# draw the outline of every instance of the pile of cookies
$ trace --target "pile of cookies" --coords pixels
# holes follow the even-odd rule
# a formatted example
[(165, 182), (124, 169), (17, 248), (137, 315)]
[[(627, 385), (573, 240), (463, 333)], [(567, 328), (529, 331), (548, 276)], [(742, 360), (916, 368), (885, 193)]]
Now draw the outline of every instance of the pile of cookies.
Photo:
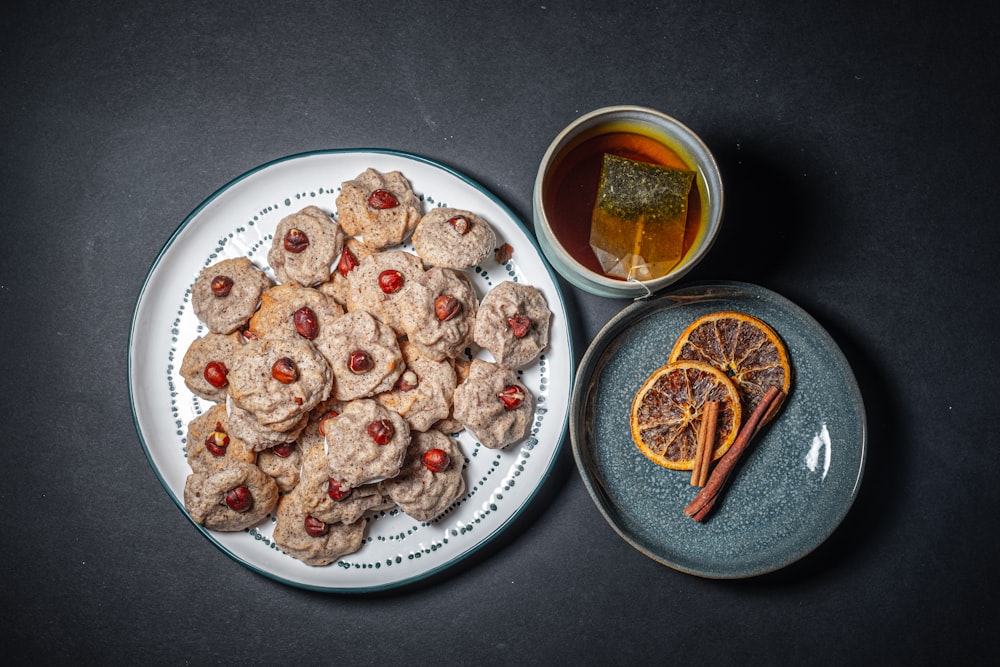
[[(497, 251), (498, 238), (490, 224), (474, 212), (444, 207), (421, 213), (421, 202), (402, 173), (368, 170), (341, 185), (334, 215), (310, 205), (278, 222), (267, 258), (276, 280), (246, 257), (221, 260), (204, 269), (192, 285), (192, 310), (208, 331), (189, 345), (179, 370), (189, 391), (214, 405), (188, 424), (186, 456), (192, 470), (184, 488), (184, 505), (195, 523), (220, 531), (243, 531), (274, 515), (274, 543), (286, 553), (312, 566), (326, 565), (362, 547), (367, 515), (395, 508), (419, 521), (433, 521), (465, 493), (465, 456), (454, 434), (465, 429), (484, 447), (501, 449), (526, 437), (533, 420), (534, 398), (516, 371), (535, 363), (548, 344), (551, 312), (538, 288), (513, 281), (500, 282), (481, 297), (466, 273)], [(494, 361), (474, 357), (477, 349), (487, 350)], [(414, 253), (399, 248), (410, 240)]]

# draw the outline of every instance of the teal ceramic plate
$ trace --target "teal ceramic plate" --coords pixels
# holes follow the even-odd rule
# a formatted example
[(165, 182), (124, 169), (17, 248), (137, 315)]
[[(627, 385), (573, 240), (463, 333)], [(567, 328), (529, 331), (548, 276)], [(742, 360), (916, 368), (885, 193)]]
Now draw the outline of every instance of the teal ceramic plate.
[[(586, 487), (605, 519), (627, 542), (646, 555), (677, 570), (704, 577), (725, 579), (751, 577), (783, 568), (811, 552), (833, 532), (851, 507), (861, 483), (866, 453), (866, 420), (862, 398), (849, 364), (829, 334), (801, 308), (774, 292), (744, 282), (701, 283), (674, 290), (653, 300), (634, 303), (609, 322), (592, 343), (580, 365), (570, 407), (570, 432), (575, 459)], [(629, 416), (632, 397), (649, 375), (666, 361), (675, 340), (695, 318), (721, 309), (748, 312), (770, 324), (784, 340), (792, 363), (793, 384), (781, 414), (758, 435), (732, 479), (722, 500), (706, 523), (696, 523), (682, 513), (698, 489), (689, 485), (690, 473), (664, 469), (642, 456), (630, 437)]]

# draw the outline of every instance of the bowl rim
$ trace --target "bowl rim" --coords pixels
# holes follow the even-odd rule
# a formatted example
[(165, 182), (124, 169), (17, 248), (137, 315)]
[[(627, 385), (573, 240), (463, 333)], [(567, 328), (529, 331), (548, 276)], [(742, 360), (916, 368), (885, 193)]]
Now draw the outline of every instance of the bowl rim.
[[(539, 164), (533, 187), (533, 220), (538, 234), (546, 238), (541, 248), (557, 253), (560, 261), (554, 263), (559, 271), (560, 265), (576, 275), (564, 277), (582, 288), (599, 294), (648, 295), (676, 282), (697, 265), (711, 248), (720, 229), (724, 204), (724, 195), (721, 174), (714, 156), (697, 133), (676, 118), (656, 109), (639, 105), (613, 105), (595, 109), (578, 117), (563, 128), (549, 144)], [(647, 280), (630, 279), (622, 280), (596, 273), (581, 263), (564, 248), (550, 225), (542, 200), (542, 187), (547, 171), (557, 153), (583, 129), (600, 126), (602, 119), (646, 121), (651, 117), (655, 120), (654, 125), (679, 141), (686, 154), (682, 156), (691, 160), (706, 185), (707, 211), (705, 235), (691, 254), (667, 274)]]

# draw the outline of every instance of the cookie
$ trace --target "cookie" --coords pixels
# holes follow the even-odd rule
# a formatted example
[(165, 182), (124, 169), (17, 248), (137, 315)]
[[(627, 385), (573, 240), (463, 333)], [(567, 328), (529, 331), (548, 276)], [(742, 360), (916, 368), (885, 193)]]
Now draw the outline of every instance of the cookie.
[(256, 463), (261, 470), (275, 481), (280, 492), (285, 493), (289, 492), (298, 484), (300, 477), (300, 469), (302, 461), (302, 451), (295, 441), (276, 445), (260, 451), (257, 455)]
[(404, 366), (395, 331), (365, 311), (348, 312), (330, 326), (330, 335), (317, 342), (322, 355), (328, 360), (334, 377), (333, 398), (344, 401), (373, 396), (378, 393), (390, 390), (403, 371)]
[(275, 430), (261, 424), (253, 414), (239, 407), (231, 399), (226, 402), (227, 416), (227, 427), (231, 436), (241, 439), (246, 445), (255, 451), (259, 452), (278, 445), (296, 441), (308, 423), (309, 415), (303, 415), (299, 421), (290, 428), (284, 431)]
[(262, 294), (260, 306), (250, 319), (248, 325), (249, 331), (259, 338), (291, 338), (300, 337), (310, 341), (322, 335), (330, 324), (344, 314), (343, 308), (333, 299), (314, 288), (303, 286), (297, 283), (287, 283), (270, 288)]
[(410, 291), (412, 285), (424, 275), (423, 263), (416, 255), (403, 251), (383, 251), (369, 255), (362, 260), (355, 270), (348, 274), (347, 311), (363, 310), (370, 313), (399, 333), (403, 332), (401, 321), (400, 304)]
[(532, 422), (534, 410), (534, 399), (528, 390), (517, 378), (516, 371), (479, 359), (472, 361), (468, 378), (458, 386), (453, 397), (454, 415), (485, 447), (499, 449), (518, 441), (526, 435)]
[(328, 524), (309, 516), (302, 508), (299, 502), (297, 492), (293, 492), (280, 498), (277, 509), (273, 535), (274, 543), (281, 551), (311, 566), (321, 567), (334, 562), (344, 556), (358, 551), (363, 544), (366, 521), (362, 519), (350, 524), (339, 522)]
[(228, 376), (237, 360), (242, 354), (244, 340), (239, 331), (228, 334), (207, 333), (191, 342), (182, 359), (180, 373), (188, 389), (197, 396), (205, 400), (220, 403), (227, 399)]
[(492, 227), (481, 217), (471, 212), (459, 209), (440, 207), (433, 209), (423, 216), (414, 231), (412, 237), (413, 250), (427, 263), (433, 266), (457, 269), (471, 268), (481, 263), (494, 252), (496, 244), (496, 235)]
[(371, 399), (360, 399), (348, 403), (339, 415), (325, 422), (326, 441), (326, 451), (331, 477), (338, 481), (344, 490), (395, 476), (400, 471), (410, 439), (410, 431), (407, 423), (402, 417)]
[(215, 404), (204, 413), (191, 420), (188, 425), (185, 449), (188, 464), (195, 473), (227, 465), (233, 460), (249, 463), (256, 463), (256, 452), (241, 439), (228, 432), (228, 419), (225, 404)]
[(425, 433), (414, 433), (403, 468), (398, 476), (379, 483), (382, 492), (406, 514), (418, 521), (431, 521), (439, 516), (465, 493), (466, 486), (463, 476), (465, 458), (456, 440), (436, 431), (429, 431)]
[(348, 276), (359, 264), (365, 257), (376, 252), (359, 239), (349, 236), (345, 240), (343, 249), (339, 259), (328, 279), (316, 286), (319, 291), (335, 300), (342, 308), (347, 309), (348, 303), (349, 285)]
[(261, 425), (277, 431), (286, 431), (299, 423), (314, 406), (328, 397), (332, 388), (332, 374), (325, 358), (309, 341), (299, 338), (267, 338), (247, 342), (229, 374), (229, 394), (235, 405), (251, 413)]
[(424, 354), (436, 360), (458, 357), (473, 341), (473, 332), (479, 304), (478, 297), (470, 279), (462, 272), (448, 268), (433, 267), (425, 272), (410, 288), (401, 301), (399, 310), (402, 326), (410, 341)]
[(420, 203), (406, 178), (398, 170), (383, 174), (370, 167), (354, 179), (343, 182), (336, 202), (339, 224), (349, 236), (361, 236), (369, 247), (380, 250), (402, 243), (411, 234), (421, 218)]
[(296, 282), (309, 287), (329, 279), (332, 264), (340, 257), (344, 240), (344, 232), (328, 213), (315, 206), (309, 206), (282, 219), (277, 225), (267, 259), (280, 283)]
[(507, 368), (516, 369), (526, 366), (537, 360), (548, 344), (551, 315), (543, 294), (536, 287), (510, 281), (504, 281), (490, 290), (482, 300), (477, 316), (473, 334), (475, 343), (489, 351), (498, 364)]
[[(454, 435), (465, 429), (462, 423), (454, 417), (454, 408), (453, 393), (451, 408), (448, 416), (435, 423), (433, 428), (447, 435)], [(464, 355), (449, 360), (450, 364), (455, 372), (456, 380), (456, 388), (468, 377), (471, 366), (471, 359)]]
[(453, 364), (450, 360), (435, 360), (423, 354), (414, 344), (404, 340), (399, 345), (406, 368), (391, 390), (374, 396), (381, 404), (404, 417), (413, 431), (426, 431), (450, 415), (453, 393), (457, 383), (456, 375)]
[(242, 328), (247, 322), (258, 306), (262, 293), (273, 285), (273, 281), (259, 268), (245, 256), (231, 259), (225, 259), (203, 269), (192, 285), (192, 307), (194, 313), (212, 333), (227, 334)]
[(296, 441), (304, 456), (310, 450), (316, 446), (325, 447), (325, 423), (327, 419), (337, 416), (344, 409), (345, 402), (331, 398), (318, 404), (309, 414), (307, 423)]
[(276, 483), (253, 464), (233, 460), (230, 465), (200, 472), (195, 472), (187, 477), (183, 495), (185, 508), (194, 522), (209, 529), (221, 531), (241, 531), (257, 524), (274, 509), (279, 495)]
[(331, 476), (331, 470), (327, 456), (323, 448), (315, 447), (303, 456), (301, 476), (297, 493), (302, 507), (310, 515), (326, 523), (352, 523), (363, 517), (366, 512), (390, 509), (394, 506), (393, 502), (386, 499), (376, 483), (363, 484), (354, 488), (342, 488), (339, 482)]

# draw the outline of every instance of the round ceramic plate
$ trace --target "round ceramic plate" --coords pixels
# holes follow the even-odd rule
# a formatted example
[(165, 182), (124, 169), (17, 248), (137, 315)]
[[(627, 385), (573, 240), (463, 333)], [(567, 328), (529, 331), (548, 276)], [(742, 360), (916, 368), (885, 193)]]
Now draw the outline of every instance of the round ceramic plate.
[[(179, 373), (181, 360), (191, 341), (207, 332), (192, 312), (190, 286), (202, 268), (224, 258), (247, 256), (270, 273), (266, 258), (279, 219), (312, 204), (334, 214), (340, 185), (370, 167), (382, 172), (399, 170), (407, 177), (426, 210), (440, 205), (475, 211), (492, 224), (500, 242), (513, 247), (512, 258), (499, 265), (492, 257), (468, 273), (481, 295), (506, 279), (532, 285), (542, 291), (553, 313), (550, 344), (540, 361), (522, 371), (521, 378), (537, 399), (536, 416), (526, 439), (501, 451), (486, 449), (466, 431), (458, 437), (468, 462), (464, 475), (468, 492), (436, 521), (424, 524), (394, 510), (370, 518), (363, 548), (327, 567), (311, 567), (281, 552), (272, 541), (272, 517), (246, 532), (224, 533), (199, 529), (226, 554), (255, 571), (291, 585), (325, 591), (368, 591), (388, 588), (418, 580), (452, 565), (500, 533), (531, 499), (548, 476), (566, 430), (570, 389), (574, 372), (572, 345), (562, 298), (557, 283), (522, 223), (492, 194), (463, 175), (419, 156), (380, 150), (330, 150), (297, 155), (271, 162), (240, 176), (205, 200), (177, 229), (152, 266), (135, 308), (130, 336), (129, 379), (135, 425), (151, 465), (172, 499), (183, 510), (183, 488), (189, 471), (184, 448), (188, 421), (212, 406), (192, 395)], [(478, 356), (490, 360), (489, 352), (479, 351)]]
[[(802, 309), (775, 293), (754, 285), (730, 282), (691, 285), (630, 306), (610, 321), (594, 340), (581, 363), (571, 403), (570, 431), (576, 463), (589, 493), (607, 521), (627, 542), (653, 559), (681, 571), (709, 578), (742, 578), (766, 573), (793, 563), (821, 544), (837, 527), (854, 501), (861, 481), (866, 453), (866, 420), (861, 396), (848, 362), (826, 331)], [(715, 510), (703, 524), (691, 520), (682, 512), (699, 489), (690, 485), (690, 473), (664, 469), (643, 456), (631, 439), (629, 420), (632, 398), (648, 376), (666, 361), (677, 337), (698, 316), (719, 310), (741, 311), (767, 321), (786, 343), (793, 370), (793, 384), (781, 413), (754, 439)]]

